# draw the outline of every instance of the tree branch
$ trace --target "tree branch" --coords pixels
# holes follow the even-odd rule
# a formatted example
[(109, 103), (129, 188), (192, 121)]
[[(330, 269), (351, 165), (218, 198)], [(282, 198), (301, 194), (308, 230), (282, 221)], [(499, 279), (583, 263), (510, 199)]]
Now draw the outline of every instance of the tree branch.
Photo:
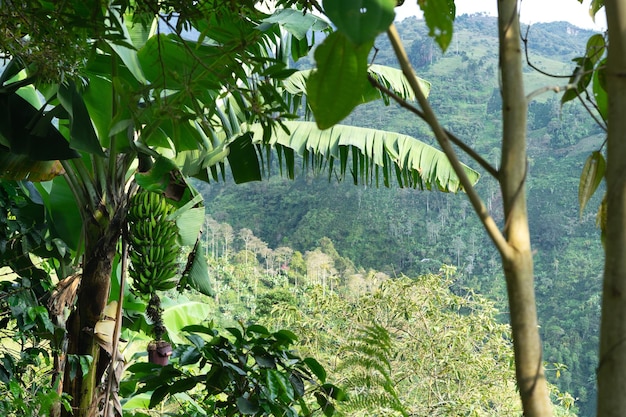
[(425, 97), (420, 87), (396, 28), (393, 23), (387, 31), (388, 36), (398, 59), (402, 70), (405, 76), (408, 80), (424, 113), (424, 119), (430, 126), (439, 144), (449, 160), (462, 185), (463, 186), (474, 209), (490, 237), (499, 251), (504, 255), (510, 255), (513, 249), (509, 245), (477, 193), (473, 187), (454, 151), (450, 144), (450, 140), (446, 132), (439, 123), (433, 111)]
[[(473, 159), (478, 163), (490, 174), (497, 179), (499, 174), (497, 170), (476, 152), (448, 130), (444, 129), (445, 132), (451, 142), (452, 142), (460, 148)], [(427, 121), (424, 113), (401, 97), (393, 91), (383, 85), (376, 79), (372, 75), (368, 75), (369, 82), (376, 88), (393, 99), (398, 104), (402, 107), (410, 111), (425, 121)]]

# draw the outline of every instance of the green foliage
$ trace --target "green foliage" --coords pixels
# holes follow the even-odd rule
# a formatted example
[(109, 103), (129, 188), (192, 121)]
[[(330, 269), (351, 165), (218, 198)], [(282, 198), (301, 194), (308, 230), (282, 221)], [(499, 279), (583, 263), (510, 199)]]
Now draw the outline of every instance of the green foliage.
[(292, 293), (287, 288), (276, 288), (268, 291), (258, 297), (256, 301), (256, 309), (255, 313), (260, 317), (271, 315), (274, 307), (278, 305), (283, 305), (288, 304), (295, 305), (295, 299)]
[[(297, 338), (291, 331), (283, 330), (271, 333), (266, 328), (256, 325), (238, 328), (228, 328), (229, 337), (221, 335), (212, 326), (194, 325), (183, 328), (189, 343), (178, 345), (173, 356), (174, 364), (163, 367), (147, 363), (136, 363), (129, 368), (131, 375), (123, 388), (136, 394), (151, 392), (149, 407), (153, 408), (167, 397), (183, 392), (188, 392), (206, 414), (223, 416), (244, 415), (262, 416), (266, 415), (285, 416), (311, 415), (319, 410), (328, 417), (334, 414), (334, 403), (343, 399), (343, 393), (339, 388), (327, 382), (324, 369), (312, 358), (301, 359), (290, 348)], [(317, 405), (313, 407), (307, 399), (314, 394)]]
[(43, 416), (47, 417), (52, 415), (52, 411), (55, 407), (62, 406), (69, 412), (70, 407), (67, 397), (58, 394), (56, 387), (49, 386), (46, 381), (37, 380), (33, 371), (30, 377), (34, 379), (19, 380), (15, 379), (0, 382), (0, 412), (4, 416), (8, 417), (29, 416)]
[(367, 84), (367, 58), (373, 43), (371, 41), (356, 48), (342, 32), (334, 32), (325, 39), (323, 43), (316, 48), (315, 55), (317, 67), (307, 80), (307, 90), (309, 102), (317, 124), (320, 129), (327, 129), (344, 119), (362, 100), (363, 93)]
[(437, 1), (417, 1), (424, 14), (424, 18), (429, 28), (429, 36), (433, 37), (444, 52), (447, 49), (452, 39), (453, 31), (453, 24), (456, 12), (454, 0), (441, 0)]
[(375, 324), (364, 328), (341, 350), (345, 359), (337, 369), (339, 373), (347, 372), (350, 376), (349, 383), (354, 390), (344, 408), (350, 411), (350, 415), (355, 415), (359, 412), (370, 414), (376, 412), (389, 416), (398, 413), (405, 417), (409, 415), (400, 400), (395, 388), (395, 384), (390, 375), (392, 371), (391, 359), (394, 354), (394, 348), (391, 336), (387, 328)]
[(40, 196), (31, 183), (0, 182), (0, 224), (5, 225), (0, 230), (0, 267), (7, 266), (24, 278), (29, 278), (33, 286), (41, 290), (37, 293), (41, 297), (48, 280), (47, 272), (35, 264), (29, 254), (45, 258), (55, 258), (59, 261), (65, 262), (68, 255), (67, 246), (59, 239), (54, 239), (47, 229), (44, 207)]
[(339, 31), (345, 34), (352, 44), (358, 47), (374, 40), (378, 34), (385, 32), (393, 21), (395, 15), (394, 10), (396, 4), (396, 0), (367, 0), (353, 1), (325, 0), (323, 3), (325, 13), (334, 23)]
[(300, 349), (306, 354), (316, 353), (317, 358), (331, 371), (343, 377), (341, 383), (346, 386), (349, 400), (337, 409), (347, 416), (376, 414), (393, 415), (391, 410), (405, 410), (410, 415), (444, 415), (469, 413), (473, 409), (488, 414), (513, 415), (520, 406), (512, 379), (514, 374), (507, 326), (499, 324), (493, 303), (473, 293), (457, 295), (450, 291), (451, 281), (440, 275), (427, 275), (414, 280), (406, 278), (383, 279), (370, 290), (352, 288), (346, 297), (317, 288), (307, 292), (305, 297), (300, 298), (298, 308), (276, 308), (272, 316), (264, 319), (272, 325), (279, 327), (287, 323), (303, 337)]
[(49, 416), (55, 407), (69, 409), (67, 394), (61, 394), (58, 389), (58, 380), (52, 371), (52, 357), (48, 346), (56, 346), (63, 337), (63, 330), (56, 326), (49, 315), (46, 306), (40, 304), (37, 294), (42, 292), (42, 286), (50, 285), (43, 280), (35, 284), (25, 277), (10, 281), (0, 281), (0, 342), (2, 346), (2, 355), (0, 359), (0, 413), (9, 417), (28, 416)]

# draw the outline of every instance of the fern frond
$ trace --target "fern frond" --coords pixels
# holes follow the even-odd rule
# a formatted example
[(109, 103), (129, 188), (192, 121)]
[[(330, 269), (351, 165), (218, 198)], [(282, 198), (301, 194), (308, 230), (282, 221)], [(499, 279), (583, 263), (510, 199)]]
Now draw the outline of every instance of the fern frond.
[(345, 358), (339, 366), (338, 371), (351, 375), (345, 383), (350, 393), (349, 399), (342, 408), (352, 412), (367, 410), (377, 410), (383, 415), (394, 415), (389, 412), (394, 411), (403, 416), (409, 415), (400, 400), (395, 388), (395, 383), (391, 377), (391, 371), (390, 358), (393, 354), (393, 344), (387, 328), (376, 324), (362, 328), (342, 351), (346, 354)]

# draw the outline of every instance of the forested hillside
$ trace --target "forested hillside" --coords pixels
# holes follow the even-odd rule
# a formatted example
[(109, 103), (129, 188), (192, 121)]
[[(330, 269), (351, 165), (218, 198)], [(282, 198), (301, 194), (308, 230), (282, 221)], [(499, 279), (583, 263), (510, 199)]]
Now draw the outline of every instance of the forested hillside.
[[(458, 267), (459, 274), (453, 288), (470, 288), (489, 297), (504, 312), (505, 285), (497, 254), (476, 218), (465, 196), (394, 188), (389, 189), (338, 183), (325, 177), (300, 176), (294, 181), (286, 181), (275, 175), (262, 182), (234, 186), (232, 182), (198, 186), (204, 194), (209, 216), (218, 224), (229, 223), (232, 227), (226, 242), (245, 246), (232, 231), (248, 229), (272, 248), (289, 247), (302, 253), (313, 251), (324, 237), (330, 239), (339, 254), (353, 262), (356, 268), (379, 270), (391, 277), (410, 276), (439, 271), (442, 264)], [(528, 195), (540, 324), (545, 347), (544, 358), (547, 363), (562, 363), (567, 367), (553, 383), (577, 397), (580, 415), (592, 415), (594, 410), (595, 376), (600, 292), (603, 253), (594, 220), (598, 201), (592, 201), (581, 216), (578, 209), (577, 188), (584, 159), (605, 139), (581, 105), (569, 103), (561, 107), (559, 95), (549, 91), (531, 97), (529, 121)], [(427, 34), (424, 23), (409, 18), (397, 25), (418, 75), (432, 83), (430, 100), (447, 128), (484, 155), (490, 156), (495, 165), (500, 127), (496, 25), (495, 18), (477, 15), (457, 17), (454, 38), (447, 53), (443, 56)], [(535, 24), (526, 32), (529, 63), (548, 73), (562, 75), (570, 74), (574, 66), (571, 59), (582, 54), (591, 32), (573, 27), (566, 23)], [(408, 133), (432, 144), (427, 126), (403, 110), (379, 103), (358, 108), (344, 123)], [(477, 188), (500, 223), (503, 217), (498, 187), (484, 175)], [(565, 86), (567, 78), (549, 78), (526, 65), (528, 94), (542, 87)], [(374, 63), (395, 65), (387, 40), (380, 37)], [(214, 227), (212, 239), (224, 232), (224, 227)]]

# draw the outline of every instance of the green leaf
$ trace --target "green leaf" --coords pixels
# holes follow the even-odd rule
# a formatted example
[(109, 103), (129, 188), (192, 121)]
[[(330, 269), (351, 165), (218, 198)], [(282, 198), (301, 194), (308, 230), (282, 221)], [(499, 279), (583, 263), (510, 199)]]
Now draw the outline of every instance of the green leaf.
[(47, 214), (50, 218), (50, 223), (56, 231), (58, 235), (68, 246), (74, 250), (78, 248), (80, 238), (82, 230), (82, 223), (78, 206), (75, 198), (64, 177), (57, 177), (53, 180), (49, 195), (47, 207)]
[(164, 384), (164, 385), (159, 386), (152, 394), (150, 398), (149, 407), (149, 408), (153, 408), (161, 402), (168, 395), (170, 386), (168, 384)]
[(191, 87), (195, 91), (211, 89), (218, 90), (222, 85), (221, 80), (231, 76), (233, 65), (228, 54), (224, 54), (223, 49), (215, 46), (194, 45), (192, 50), (186, 48), (182, 41), (175, 35), (167, 35), (161, 34), (156, 36), (152, 36), (138, 52), (139, 63), (147, 80), (151, 83), (172, 90), (183, 90)]
[[(415, 101), (415, 97), (414, 93), (408, 81), (400, 69), (382, 65), (373, 64), (368, 66), (368, 74), (376, 79), (383, 85), (405, 100)], [(295, 95), (302, 95), (306, 94), (306, 83), (308, 78), (313, 70), (301, 70), (296, 72), (283, 81), (283, 85), (288, 92)], [(361, 103), (365, 103), (382, 97), (381, 92), (369, 83), (366, 84)], [(421, 78), (417, 77), (419, 83), (423, 93), (427, 97), (431, 89), (431, 83)]]
[(424, 14), (424, 18), (429, 29), (429, 36), (433, 37), (444, 53), (451, 41), (453, 33), (453, 26), (456, 10), (454, 0), (418, 0), (418, 3)]
[(303, 360), (304, 362), (318, 379), (321, 383), (325, 383), (327, 374), (325, 370), (321, 364), (315, 359), (311, 357), (308, 357)]
[(274, 337), (280, 342), (286, 346), (288, 346), (297, 341), (298, 339), (297, 335), (295, 335), (292, 331), (285, 329), (281, 329), (273, 334)]
[(0, 366), (0, 382), (7, 384), (13, 378), (13, 374), (15, 367), (14, 359), (10, 356), (5, 354), (0, 360), (1, 361)]
[(187, 209), (176, 218), (176, 224), (179, 229), (179, 234), (182, 246), (194, 246), (198, 239), (205, 217), (205, 208), (203, 206)]
[(196, 125), (188, 120), (188, 115), (178, 117), (178, 114), (174, 119), (159, 120), (159, 127), (174, 144), (175, 151), (181, 151), (194, 150), (198, 149), (203, 142), (203, 138)]
[[(269, 24), (278, 24), (298, 40), (302, 40), (306, 38), (307, 33), (311, 30), (321, 31), (331, 27), (324, 20), (310, 13), (304, 13), (301, 11), (294, 9), (286, 8), (277, 11), (269, 17), (263, 20), (264, 23)], [(259, 26), (259, 30), (264, 30), (265, 26), (263, 24)]]
[(590, 60), (594, 64), (600, 60), (604, 55), (606, 49), (606, 45), (604, 37), (602, 34), (595, 34), (588, 39), (586, 47), (586, 58)]
[(606, 89), (605, 69), (606, 59), (603, 59), (595, 70), (593, 75), (592, 88), (598, 111), (605, 122), (608, 121), (608, 95)]
[(124, 45), (125, 44), (132, 45), (133, 41), (124, 22), (115, 8), (110, 8), (109, 12), (117, 22), (117, 26), (121, 28), (123, 37), (124, 37), (123, 42), (106, 41), (112, 49), (121, 59), (130, 72), (136, 79), (138, 81), (143, 84), (149, 83), (143, 73), (136, 50)]
[(250, 336), (254, 333), (255, 333), (266, 336), (270, 335), (270, 333), (266, 327), (259, 325), (249, 325), (246, 330), (246, 334)]
[(254, 403), (246, 398), (242, 397), (238, 397), (236, 401), (237, 408), (241, 414), (246, 415), (255, 415), (259, 410), (258, 404)]
[(236, 184), (253, 181), (260, 181), (262, 178), (260, 168), (258, 161), (258, 155), (255, 147), (252, 143), (252, 135), (247, 132), (234, 140), (229, 146), (229, 153), (227, 157), (231, 168), (234, 180)]
[(204, 256), (204, 244), (199, 241), (197, 246), (194, 249), (194, 257), (190, 268), (185, 273), (183, 279), (193, 288), (203, 294), (209, 296), (215, 295), (211, 282), (206, 258)]
[(327, 383), (321, 385), (321, 390), (325, 392), (327, 395), (336, 400), (341, 401), (346, 398), (346, 393), (340, 388), (333, 384)]
[(68, 142), (45, 115), (17, 93), (0, 94), (0, 142), (9, 147), (12, 153), (25, 155), (34, 160), (48, 161), (53, 160), (65, 160), (79, 157), (78, 153), (70, 147)]
[(266, 379), (267, 386), (269, 389), (271, 399), (279, 398), (285, 402), (290, 402), (294, 400), (294, 391), (290, 381), (285, 375), (278, 371), (273, 369), (267, 370)]
[(592, 197), (604, 177), (606, 166), (606, 162), (602, 154), (598, 151), (594, 151), (587, 159), (583, 168), (580, 179), (578, 197), (580, 209), (580, 215), (582, 216), (583, 211), (590, 198)]
[[(178, 364), (181, 366), (190, 365), (198, 362), (202, 357), (199, 351), (195, 347), (191, 346), (184, 346), (178, 353)], [(186, 336), (189, 337), (189, 335)]]
[(564, 104), (569, 101), (575, 99), (580, 94), (586, 90), (593, 77), (593, 62), (586, 57), (578, 57), (571, 60), (577, 64), (577, 66), (569, 81), (570, 84), (577, 82), (576, 86), (574, 88), (570, 88), (566, 91), (561, 99), (561, 103)]
[(197, 324), (193, 325), (186, 326), (180, 330), (186, 332), (197, 333), (206, 334), (211, 336), (215, 336), (217, 335), (217, 331), (213, 328), (210, 326), (200, 325)]
[(168, 392), (170, 395), (182, 392), (188, 391), (194, 388), (198, 382), (197, 377), (189, 377), (177, 381), (172, 384), (169, 389)]
[(199, 323), (206, 321), (213, 311), (211, 307), (205, 303), (188, 301), (184, 303), (173, 305), (164, 309), (163, 314), (163, 322), (168, 331), (168, 335), (173, 343), (180, 344), (186, 343), (186, 340), (181, 333), (180, 330), (186, 326)]
[(72, 148), (92, 154), (103, 157), (105, 156), (95, 131), (88, 111), (86, 105), (72, 80), (60, 85), (58, 91), (57, 95), (62, 105), (69, 115), (70, 123), (70, 143)]
[(603, 7), (604, 7), (604, 0), (592, 0), (590, 6), (589, 12), (591, 17), (595, 20), (595, 16), (599, 10)]
[(334, 32), (316, 49), (315, 54), (317, 69), (311, 73), (307, 81), (307, 90), (309, 103), (319, 129), (327, 129), (340, 121), (350, 114), (353, 109), (361, 102), (367, 81), (367, 57), (373, 43), (372, 42), (356, 47), (341, 32)]
[(138, 185), (149, 191), (164, 191), (170, 183), (170, 171), (178, 169), (174, 162), (165, 157), (161, 156), (156, 159), (154, 164), (150, 170), (143, 173), (139, 172), (135, 174), (135, 179)]
[(89, 78), (89, 83), (82, 96), (86, 107), (96, 128), (102, 146), (109, 147), (109, 133), (112, 116), (112, 83), (106, 78), (94, 75)]
[(229, 327), (224, 330), (226, 330), (236, 337), (237, 341), (237, 342), (241, 342), (244, 338), (243, 339), (243, 335), (241, 332), (238, 328), (230, 327)]
[(316, 398), (318, 404), (326, 417), (330, 417), (334, 414), (335, 410), (335, 408), (331, 401), (324, 395), (319, 392), (315, 392), (314, 394)]
[(396, 0), (324, 0), (323, 5), (326, 14), (337, 27), (339, 31), (344, 33), (353, 44), (359, 46), (373, 42), (377, 35), (387, 30), (392, 23), (395, 16), (395, 12)]

